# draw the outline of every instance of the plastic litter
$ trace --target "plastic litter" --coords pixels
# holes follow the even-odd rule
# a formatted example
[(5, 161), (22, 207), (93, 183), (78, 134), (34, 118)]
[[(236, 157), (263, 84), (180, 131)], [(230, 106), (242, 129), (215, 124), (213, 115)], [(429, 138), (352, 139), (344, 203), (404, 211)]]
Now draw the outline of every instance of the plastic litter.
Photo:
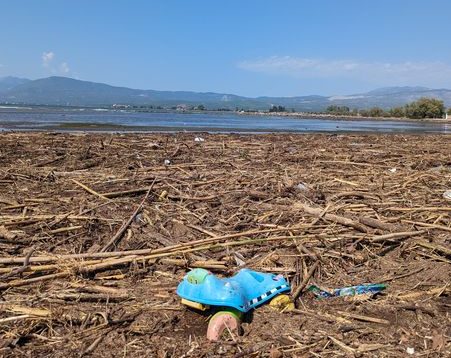
[(292, 300), (288, 295), (284, 294), (280, 294), (272, 299), (269, 304), (270, 307), (280, 312), (284, 312), (291, 311), (296, 308)]
[(443, 193), (443, 197), (447, 200), (451, 200), (451, 190), (448, 190)]
[(168, 166), (169, 164), (170, 166), (171, 162), (169, 159), (165, 159), (164, 161), (164, 165)]
[(310, 189), (308, 185), (302, 182), (301, 182), (296, 185), (296, 188), (301, 191), (310, 191)]
[(341, 288), (330, 290), (326, 290), (322, 289), (315, 285), (311, 285), (308, 289), (308, 291), (313, 293), (316, 296), (320, 298), (325, 298), (346, 296), (367, 295), (373, 295), (381, 292), (386, 289), (387, 285), (383, 284), (363, 284), (361, 285), (353, 286)]
[(397, 168), (392, 168), (388, 169), (389, 172), (394, 173), (397, 171)]
[(224, 332), (229, 330), (231, 331), (238, 331), (240, 327), (241, 319), (241, 313), (233, 309), (229, 309), (227, 310), (218, 312), (210, 319), (207, 331), (207, 339), (214, 341), (218, 341), (221, 337)]
[(167, 198), (168, 194), (169, 193), (165, 190), (163, 190), (160, 194), (158, 198), (158, 200), (163, 201)]
[(415, 354), (415, 349), (412, 347), (407, 347), (406, 350), (407, 354), (411, 355)]
[(240, 330), (241, 318), (244, 313), (270, 300), (270, 306), (281, 311), (294, 310), (294, 305), (289, 296), (281, 293), (291, 290), (289, 284), (282, 275), (262, 273), (247, 269), (242, 269), (234, 276), (227, 278), (218, 278), (206, 269), (196, 268), (187, 274), (177, 288), (177, 294), (182, 298), (181, 303), (189, 307), (202, 311), (220, 309), (210, 320), (207, 332), (207, 338), (212, 341), (218, 341), (226, 330), (230, 332)]
[(186, 300), (199, 303), (210, 306), (215, 306), (232, 307), (242, 312), (246, 312), (270, 300), (279, 294), (290, 290), (290, 285), (282, 275), (262, 273), (247, 269), (242, 269), (235, 275), (229, 278), (218, 278), (210, 272), (204, 269), (198, 268), (189, 272), (178, 286), (176, 291), (179, 296)]
[(188, 300), (182, 298), (181, 303), (187, 306), (201, 311), (205, 311), (211, 307), (207, 305), (204, 305), (201, 303), (196, 302)]
[(195, 137), (194, 141), (197, 142), (203, 142), (206, 140), (204, 138), (200, 137)]

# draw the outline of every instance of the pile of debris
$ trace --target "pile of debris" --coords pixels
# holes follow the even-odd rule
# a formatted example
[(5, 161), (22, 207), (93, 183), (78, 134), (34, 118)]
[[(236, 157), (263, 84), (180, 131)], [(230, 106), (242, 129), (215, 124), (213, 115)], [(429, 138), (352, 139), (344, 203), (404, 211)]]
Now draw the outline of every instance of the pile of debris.
[[(446, 194), (451, 187), (451, 137), (446, 135), (316, 135), (102, 134), (1, 133), (0, 146), (0, 356), (29, 356), (117, 355), (169, 357), (260, 356), (446, 356), (450, 354), (451, 202)], [(212, 312), (193, 309), (181, 304), (175, 289), (192, 268), (202, 268), (219, 277), (230, 277), (244, 268), (285, 278), (291, 287), (288, 301), (279, 309), (263, 304), (240, 315), (240, 329), (226, 329), (215, 343), (207, 339), (208, 322)], [(375, 292), (362, 292), (369, 287), (386, 288)], [(359, 288), (338, 290), (364, 284)]]

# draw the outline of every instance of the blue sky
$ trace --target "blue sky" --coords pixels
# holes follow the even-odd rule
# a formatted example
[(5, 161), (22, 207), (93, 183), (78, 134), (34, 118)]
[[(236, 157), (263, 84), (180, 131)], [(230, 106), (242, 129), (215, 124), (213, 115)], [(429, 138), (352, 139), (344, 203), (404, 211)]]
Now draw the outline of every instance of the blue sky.
[(451, 0), (445, 0), (224, 0), (27, 0), (0, 0), (0, 76), (14, 75), (33, 79), (55, 75), (59, 75), (129, 87), (147, 89), (209, 91), (231, 93), (250, 96), (290, 96), (312, 94), (328, 95), (357, 93), (379, 87), (399, 85), (417, 85), (438, 88), (451, 87)]

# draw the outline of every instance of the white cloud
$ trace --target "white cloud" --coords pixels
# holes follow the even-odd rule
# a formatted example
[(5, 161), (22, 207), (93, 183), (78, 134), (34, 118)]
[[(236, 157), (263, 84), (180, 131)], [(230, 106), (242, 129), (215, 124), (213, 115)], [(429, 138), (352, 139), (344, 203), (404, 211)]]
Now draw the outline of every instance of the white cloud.
[(70, 72), (70, 68), (67, 62), (62, 62), (58, 65), (59, 64), (55, 63), (56, 55), (53, 51), (49, 51), (47, 52), (43, 52), (41, 58), (43, 67), (47, 68), (50, 73), (57, 75), (64, 75), (69, 73)]
[(60, 64), (59, 69), (61, 73), (65, 74), (70, 72), (70, 70), (68, 64), (65, 62), (64, 62)]
[(41, 57), (42, 59), (42, 63), (44, 67), (48, 67), (54, 58), (55, 56), (55, 54), (51, 51), (47, 52), (43, 52), (42, 56)]
[(297, 78), (323, 79), (331, 78), (360, 79), (376, 83), (395, 84), (411, 84), (440, 85), (451, 80), (451, 65), (446, 63), (437, 61), (433, 62), (411, 62), (411, 61), (392, 63), (388, 62), (367, 62), (354, 60), (338, 59), (323, 59), (301, 58), (286, 56), (274, 56), (258, 60), (243, 61), (237, 64), (239, 68), (250, 71), (272, 74), (279, 74), (291, 76)]

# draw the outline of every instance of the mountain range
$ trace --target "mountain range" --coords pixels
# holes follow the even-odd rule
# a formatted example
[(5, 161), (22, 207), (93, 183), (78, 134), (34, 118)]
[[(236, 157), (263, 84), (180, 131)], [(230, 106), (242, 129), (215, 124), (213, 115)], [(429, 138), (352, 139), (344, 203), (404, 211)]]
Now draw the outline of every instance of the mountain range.
[(0, 78), (0, 103), (39, 105), (81, 106), (86, 107), (110, 106), (117, 104), (136, 106), (157, 106), (168, 107), (180, 105), (203, 105), (208, 109), (218, 109), (222, 108), (235, 109), (266, 110), (275, 105), (306, 112), (324, 111), (330, 105), (346, 106), (359, 109), (375, 107), (380, 107), (386, 109), (403, 105), (423, 97), (431, 97), (443, 100), (447, 107), (451, 107), (451, 89), (433, 89), (422, 87), (390, 87), (377, 89), (369, 92), (349, 95), (325, 96), (316, 95), (289, 97), (258, 97), (254, 98), (222, 93), (204, 92), (143, 90), (112, 86), (107, 84), (85, 81), (64, 77), (55, 76), (34, 80), (12, 77), (6, 77)]

